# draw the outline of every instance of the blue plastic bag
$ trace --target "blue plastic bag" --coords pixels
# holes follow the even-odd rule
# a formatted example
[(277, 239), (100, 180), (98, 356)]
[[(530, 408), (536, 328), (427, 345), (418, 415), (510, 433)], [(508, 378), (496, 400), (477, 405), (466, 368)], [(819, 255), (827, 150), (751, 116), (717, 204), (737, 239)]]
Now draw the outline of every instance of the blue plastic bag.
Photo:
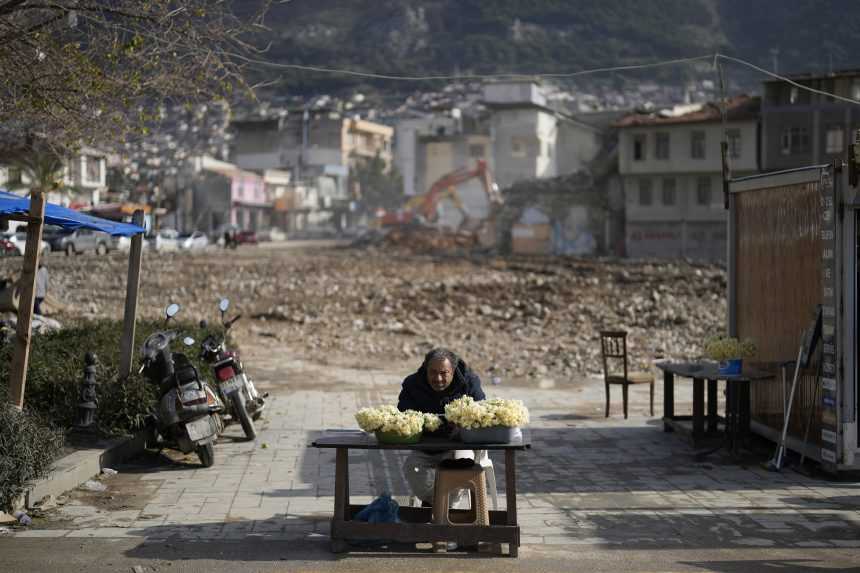
[(398, 514), (399, 508), (399, 504), (386, 493), (380, 496), (366, 506), (355, 516), (354, 520), (372, 523), (400, 523)]

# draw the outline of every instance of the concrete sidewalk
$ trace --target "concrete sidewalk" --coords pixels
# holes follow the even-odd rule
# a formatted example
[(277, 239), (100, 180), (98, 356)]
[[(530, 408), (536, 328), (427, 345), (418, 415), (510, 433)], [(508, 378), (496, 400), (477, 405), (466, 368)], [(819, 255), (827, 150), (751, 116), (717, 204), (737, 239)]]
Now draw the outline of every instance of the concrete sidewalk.
[[(646, 400), (634, 394), (635, 414), (630, 419), (594, 417), (603, 393), (497, 387), (487, 388), (492, 395), (524, 399), (531, 410), (533, 449), (519, 456), (519, 515), (526, 546), (591, 546), (636, 549), (699, 548), (705, 550), (736, 547), (781, 548), (860, 548), (860, 484), (814, 480), (790, 471), (770, 474), (756, 465), (740, 466), (718, 453), (703, 464), (694, 461), (692, 449), (677, 436), (664, 433), (660, 422), (641, 415)], [(360, 407), (394, 400), (389, 377), (375, 381), (375, 374), (363, 371), (365, 391), (303, 391), (275, 395), (256, 442), (241, 441), (239, 428), (233, 426), (216, 448), (216, 466), (207, 470), (195, 465), (192, 457), (187, 464), (153, 464), (151, 460), (125, 465), (103, 495), (122, 497), (126, 490), (146, 491), (145, 502), (136, 508), (105, 510), (90, 494), (78, 496), (31, 529), (13, 534), (17, 538), (130, 538), (142, 540), (326, 540), (333, 505), (334, 453), (305, 447), (321, 429), (355, 427), (353, 413)], [(401, 469), (403, 453), (370, 451), (353, 453), (350, 458), (351, 489), (355, 499), (368, 501), (383, 491), (408, 496)], [(494, 458), (500, 493), (504, 490), (504, 459)]]

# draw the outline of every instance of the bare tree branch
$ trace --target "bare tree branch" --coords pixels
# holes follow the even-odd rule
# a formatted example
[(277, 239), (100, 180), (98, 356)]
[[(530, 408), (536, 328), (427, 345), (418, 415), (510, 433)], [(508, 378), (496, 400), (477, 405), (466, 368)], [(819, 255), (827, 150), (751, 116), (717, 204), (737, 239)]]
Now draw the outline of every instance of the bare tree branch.
[(0, 73), (5, 80), (0, 86), (0, 124), (25, 126), (67, 141), (90, 140), (103, 137), (106, 131), (116, 129), (110, 122), (95, 120), (97, 116), (126, 118), (125, 124), (132, 130), (148, 114), (137, 109), (153, 109), (162, 102), (230, 97), (238, 91), (253, 92), (243, 75), (248, 62), (244, 55), (260, 51), (252, 43), (272, 0), (259, 0), (257, 13), (242, 21), (230, 11), (230, 3), (209, 0), (114, 0), (107, 2), (76, 0), (0, 0)]

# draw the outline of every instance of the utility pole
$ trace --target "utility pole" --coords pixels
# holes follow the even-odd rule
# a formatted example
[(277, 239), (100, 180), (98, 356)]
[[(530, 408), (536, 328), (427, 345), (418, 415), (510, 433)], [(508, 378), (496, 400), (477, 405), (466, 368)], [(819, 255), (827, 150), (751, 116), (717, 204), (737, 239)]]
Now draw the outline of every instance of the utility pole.
[[(143, 236), (140, 232), (132, 237), (131, 241), (127, 279), (127, 292), (125, 302), (123, 329), (121, 345), (119, 375), (121, 379), (126, 379), (131, 374), (134, 351), (133, 347), (135, 334), (135, 328), (139, 293), (140, 277), (142, 260)], [(144, 223), (144, 210), (138, 209), (134, 212), (132, 223), (142, 227)]]
[(9, 402), (19, 409), (23, 409), (25, 388), (30, 349), (32, 317), (34, 313), (34, 307), (36, 272), (38, 268), (47, 190), (35, 188), (31, 191), (29, 216), (27, 220), (27, 234), (21, 280), (21, 293), (18, 308), (15, 342), (9, 377)]
[(772, 59), (772, 69), (773, 73), (779, 73), (779, 65), (778, 67), (779, 59), (779, 52), (780, 52), (779, 48), (771, 48), (770, 52)]

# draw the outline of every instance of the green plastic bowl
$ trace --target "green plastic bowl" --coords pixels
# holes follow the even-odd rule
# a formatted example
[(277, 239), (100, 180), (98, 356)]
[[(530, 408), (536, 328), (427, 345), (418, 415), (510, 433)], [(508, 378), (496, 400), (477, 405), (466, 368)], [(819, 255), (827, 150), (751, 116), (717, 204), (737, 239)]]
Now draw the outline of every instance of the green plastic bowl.
[(420, 432), (416, 434), (406, 436), (393, 432), (374, 431), (378, 443), (399, 444), (412, 444), (417, 443), (421, 440), (422, 433)]

